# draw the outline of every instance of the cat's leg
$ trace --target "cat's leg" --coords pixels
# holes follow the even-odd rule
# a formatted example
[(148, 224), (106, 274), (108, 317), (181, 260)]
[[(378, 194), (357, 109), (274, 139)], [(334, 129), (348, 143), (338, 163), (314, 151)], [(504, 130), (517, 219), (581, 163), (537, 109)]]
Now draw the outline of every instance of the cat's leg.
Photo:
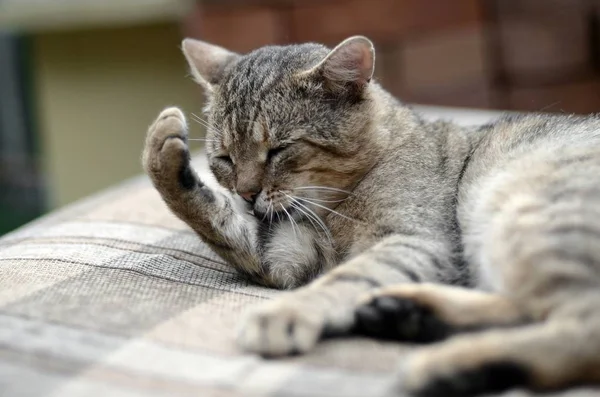
[(409, 283), (421, 281), (442, 281), (446, 278), (457, 278), (456, 269), (451, 261), (451, 250), (445, 242), (432, 241), (427, 237), (419, 237), (415, 235), (391, 235), (369, 249), (340, 265), (308, 285), (294, 291), (283, 297), (263, 305), (248, 313), (239, 328), (238, 342), (243, 349), (265, 355), (281, 355), (309, 351), (323, 334), (348, 332), (354, 324), (354, 314), (360, 297), (369, 291), (395, 283)]
[(247, 213), (244, 205), (237, 202), (224, 190), (206, 186), (191, 167), (187, 138), (186, 119), (178, 108), (168, 108), (163, 111), (149, 129), (143, 156), (143, 164), (154, 185), (172, 212), (185, 222), (217, 253), (241, 272), (260, 284), (278, 288), (292, 288), (305, 283), (332, 265), (331, 240), (322, 239), (318, 231), (302, 222), (286, 219), (268, 224), (258, 222), (257, 218)]
[(519, 157), (514, 167), (490, 177), (487, 186), (478, 183), (469, 218), (473, 223), (465, 223), (463, 230), (467, 230), (466, 247), (481, 268), (481, 280), (507, 295), (534, 322), (526, 326), (460, 335), (445, 342), (425, 348), (406, 362), (403, 385), (416, 395), (435, 396), (471, 395), (523, 386), (534, 389), (554, 389), (587, 382), (600, 382), (600, 230), (598, 226), (600, 219), (600, 166), (598, 149), (592, 147), (552, 152), (543, 158)]
[(403, 364), (398, 382), (398, 391), (421, 397), (440, 397), (469, 396), (503, 391), (518, 387), (536, 390), (548, 390), (559, 389), (575, 385), (600, 382), (600, 311), (585, 318), (557, 318), (551, 321), (503, 330), (492, 330), (479, 333), (459, 335), (443, 343), (424, 347), (409, 356)]
[(211, 188), (203, 183), (192, 168), (190, 162), (190, 155), (187, 143), (187, 125), (183, 113), (177, 108), (164, 109), (148, 130), (143, 156), (143, 165), (152, 182), (171, 211), (190, 226), (212, 248), (240, 271), (261, 282), (266, 278), (265, 272), (256, 249), (257, 220), (236, 206), (234, 200), (225, 193)]
[(356, 331), (361, 334), (379, 338), (423, 343), (439, 341), (460, 332), (477, 330), (493, 326), (510, 326), (527, 321), (527, 316), (516, 303), (501, 295), (482, 292), (464, 288), (439, 284), (423, 283), (419, 284), (400, 284), (380, 289), (364, 299), (364, 304), (356, 310)]

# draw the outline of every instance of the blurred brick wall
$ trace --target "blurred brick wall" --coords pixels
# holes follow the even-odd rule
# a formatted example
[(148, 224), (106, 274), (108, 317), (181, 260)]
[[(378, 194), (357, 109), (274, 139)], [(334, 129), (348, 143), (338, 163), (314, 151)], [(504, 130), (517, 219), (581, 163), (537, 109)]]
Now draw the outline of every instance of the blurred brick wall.
[(581, 113), (600, 111), (600, 23), (600, 0), (205, 0), (199, 2), (198, 9), (184, 24), (185, 34), (218, 44), (236, 51), (246, 52), (262, 45), (314, 41), (332, 46), (350, 35), (363, 34), (375, 41), (377, 49), (377, 79), (390, 91), (406, 102), (440, 105), (503, 109), (577, 112)]

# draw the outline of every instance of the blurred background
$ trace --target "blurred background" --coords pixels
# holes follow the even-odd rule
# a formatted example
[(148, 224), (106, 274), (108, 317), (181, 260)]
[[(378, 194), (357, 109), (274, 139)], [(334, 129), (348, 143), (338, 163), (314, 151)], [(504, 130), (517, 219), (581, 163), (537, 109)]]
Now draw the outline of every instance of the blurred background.
[[(377, 80), (406, 102), (438, 106), (505, 110), (586, 113), (600, 110), (600, 0), (162, 0), (0, 0), (0, 235), (40, 215), (140, 173), (140, 155), (146, 128), (163, 107), (176, 104), (189, 113), (201, 110), (202, 94), (189, 78), (179, 46), (182, 37), (191, 36), (244, 52), (262, 45), (314, 41), (332, 45), (353, 34), (365, 34), (375, 41), (377, 48)], [(204, 133), (198, 124), (190, 132), (197, 138)]]

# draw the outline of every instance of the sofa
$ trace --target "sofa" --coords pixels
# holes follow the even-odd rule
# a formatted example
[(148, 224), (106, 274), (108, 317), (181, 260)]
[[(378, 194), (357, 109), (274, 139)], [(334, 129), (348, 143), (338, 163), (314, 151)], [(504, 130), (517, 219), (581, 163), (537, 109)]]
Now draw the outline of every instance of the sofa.
[[(77, 396), (120, 397), (198, 396), (205, 397), (287, 396), (344, 397), (375, 397), (396, 395), (390, 388), (399, 362), (411, 346), (356, 337), (338, 338), (325, 341), (309, 354), (279, 359), (265, 359), (239, 351), (233, 341), (237, 322), (245, 309), (284, 293), (253, 285), (239, 275), (197, 238), (187, 226), (170, 213), (145, 176), (140, 176), (46, 216), (0, 238), (0, 397)], [(451, 118), (462, 124), (481, 124), (497, 116), (494, 112), (419, 107), (427, 118)], [(576, 397), (600, 396), (600, 390), (581, 389), (551, 395)], [(199, 152), (193, 160), (198, 173), (208, 178), (205, 157)], [(506, 396), (527, 396), (527, 392), (513, 391)], [(140, 151), (145, 132), (140, 130)]]

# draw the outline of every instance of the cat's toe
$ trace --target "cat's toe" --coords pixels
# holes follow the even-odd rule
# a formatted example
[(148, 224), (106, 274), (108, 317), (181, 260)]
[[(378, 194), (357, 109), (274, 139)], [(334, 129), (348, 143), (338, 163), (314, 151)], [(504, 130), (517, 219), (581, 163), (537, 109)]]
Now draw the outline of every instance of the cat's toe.
[(158, 117), (158, 121), (167, 120), (165, 119), (172, 118), (177, 119), (185, 125), (186, 123), (185, 115), (184, 114), (179, 108), (175, 107), (170, 107), (166, 108), (162, 111), (161, 112)]
[(154, 127), (154, 134), (157, 140), (162, 141), (164, 145), (170, 140), (175, 139), (187, 141), (187, 123), (184, 115), (182, 111), (175, 107), (165, 109), (161, 112), (156, 121)]
[(175, 139), (183, 141), (184, 144), (187, 139), (187, 123), (184, 115), (182, 111), (174, 106), (163, 110), (150, 127), (148, 131), (146, 143), (147, 149), (156, 154), (162, 150), (164, 145), (170, 140)]
[(355, 332), (362, 335), (383, 339), (421, 343), (426, 343), (441, 340), (447, 337), (450, 331), (447, 325), (442, 322), (428, 307), (410, 298), (390, 295), (373, 296), (373, 297), (355, 310)]
[(189, 160), (189, 152), (187, 144), (187, 126), (184, 114), (176, 106), (163, 110), (151, 126), (148, 131), (143, 157), (143, 163), (146, 170), (155, 174), (170, 174), (181, 173), (181, 170), (185, 169)]
[(237, 343), (243, 350), (265, 356), (278, 356), (303, 353), (313, 348), (316, 344), (323, 330), (323, 322), (318, 316), (296, 305), (283, 302), (271, 302), (266, 305), (248, 313), (241, 323), (237, 335)]

